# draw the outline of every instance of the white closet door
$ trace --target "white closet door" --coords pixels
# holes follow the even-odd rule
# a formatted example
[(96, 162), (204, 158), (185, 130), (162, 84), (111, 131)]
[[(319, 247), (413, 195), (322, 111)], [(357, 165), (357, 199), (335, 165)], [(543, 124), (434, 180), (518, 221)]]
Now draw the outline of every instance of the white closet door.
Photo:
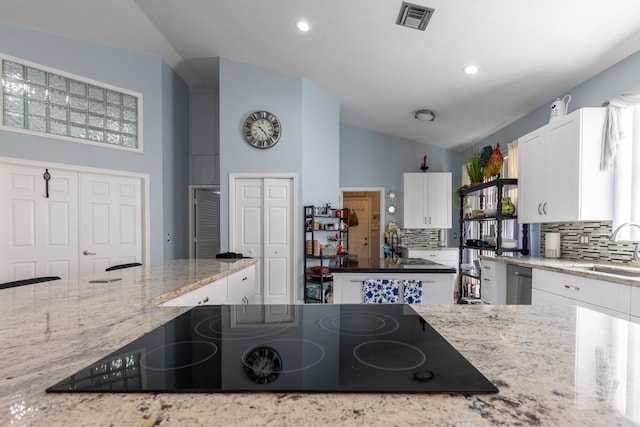
[(79, 242), (80, 258), (79, 266), (81, 276), (103, 273), (106, 268), (113, 265), (136, 262), (142, 262), (142, 208), (141, 179), (121, 176), (85, 173), (79, 174), (80, 186)]
[(235, 237), (231, 251), (242, 253), (245, 256), (258, 259), (258, 263), (256, 267), (256, 290), (261, 292), (263, 280), (263, 262), (262, 258), (263, 236), (263, 179), (240, 179), (236, 181), (235, 194), (235, 217), (230, 219), (230, 227), (234, 227)]
[(264, 238), (264, 276), (266, 277), (263, 298), (264, 304), (291, 304), (293, 299), (292, 290), (292, 270), (291, 265), (293, 257), (292, 248), (292, 221), (291, 179), (264, 179), (264, 204), (265, 208), (264, 227), (265, 231)]
[(291, 304), (293, 300), (293, 180), (288, 178), (240, 178), (235, 180), (234, 218), (230, 218), (230, 225), (234, 230), (234, 236), (231, 246), (233, 251), (258, 259), (256, 280), (263, 304)]
[(43, 176), (45, 168), (0, 163), (0, 282), (12, 281), (41, 276), (58, 276), (65, 280), (76, 276), (78, 264), (77, 227), (78, 218), (77, 191), (77, 173), (68, 171), (49, 169), (49, 198), (46, 197), (46, 185)]

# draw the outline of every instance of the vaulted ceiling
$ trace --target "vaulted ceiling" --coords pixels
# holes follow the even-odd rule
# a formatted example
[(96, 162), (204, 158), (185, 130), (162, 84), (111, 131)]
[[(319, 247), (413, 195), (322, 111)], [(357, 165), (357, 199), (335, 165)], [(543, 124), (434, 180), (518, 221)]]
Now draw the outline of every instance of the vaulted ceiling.
[[(351, 125), (444, 148), (463, 149), (558, 97), (573, 87), (635, 52), (640, 45), (640, 0), (535, 0), (414, 0), (417, 4), (435, 9), (425, 31), (398, 26), (396, 21), (402, 4), (400, 0), (2, 0), (0, 21), (96, 43), (162, 56), (191, 85), (217, 85), (216, 58), (223, 57), (302, 77), (324, 90), (341, 103), (341, 120)], [(423, 108), (433, 109), (437, 118), (432, 122), (415, 121), (413, 112)], [(312, 27), (308, 33), (299, 32), (295, 25), (298, 19), (306, 19)], [(480, 68), (476, 75), (462, 73), (463, 66), (474, 63)]]

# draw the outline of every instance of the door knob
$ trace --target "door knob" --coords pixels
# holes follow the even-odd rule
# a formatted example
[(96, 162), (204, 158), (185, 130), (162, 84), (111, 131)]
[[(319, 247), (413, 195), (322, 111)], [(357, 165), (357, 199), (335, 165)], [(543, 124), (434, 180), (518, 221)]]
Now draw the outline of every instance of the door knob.
[(83, 255), (96, 255), (96, 253), (90, 252), (88, 250), (84, 250), (83, 253)]

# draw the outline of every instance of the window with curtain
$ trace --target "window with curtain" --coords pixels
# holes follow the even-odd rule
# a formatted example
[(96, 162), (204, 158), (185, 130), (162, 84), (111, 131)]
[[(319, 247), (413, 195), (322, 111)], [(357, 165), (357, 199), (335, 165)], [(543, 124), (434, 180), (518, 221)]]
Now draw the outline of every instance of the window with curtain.
[[(614, 171), (614, 211), (613, 230), (625, 223), (633, 223), (640, 224), (640, 107), (618, 108), (619, 122), (618, 136), (614, 156), (611, 161)], [(626, 241), (640, 241), (640, 229), (629, 227), (621, 231), (618, 240)]]

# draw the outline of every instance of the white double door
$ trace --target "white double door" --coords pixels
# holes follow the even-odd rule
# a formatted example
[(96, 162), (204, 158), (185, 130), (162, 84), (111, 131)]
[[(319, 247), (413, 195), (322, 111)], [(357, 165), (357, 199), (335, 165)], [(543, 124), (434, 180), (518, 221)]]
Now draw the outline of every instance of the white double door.
[(142, 186), (140, 178), (114, 175), (81, 172), (59, 167), (49, 168), (48, 193), (44, 167), (0, 162), (0, 282), (43, 276), (57, 276), (66, 279), (102, 273), (111, 265), (132, 262), (142, 262)]
[(293, 304), (293, 240), (294, 236), (293, 207), (293, 180), (286, 178), (237, 178), (232, 181), (232, 190), (235, 197), (231, 208), (230, 228), (233, 232), (230, 241), (231, 250), (258, 260), (256, 279), (256, 293), (262, 297), (256, 301), (266, 304)]

